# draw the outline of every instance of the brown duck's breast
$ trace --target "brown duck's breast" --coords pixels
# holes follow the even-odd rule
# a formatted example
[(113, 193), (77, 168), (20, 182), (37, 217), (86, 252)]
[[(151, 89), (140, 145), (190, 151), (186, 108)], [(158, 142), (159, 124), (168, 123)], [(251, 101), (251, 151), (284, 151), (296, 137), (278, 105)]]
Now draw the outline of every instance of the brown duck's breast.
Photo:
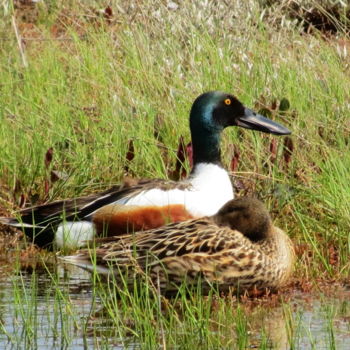
[(110, 236), (123, 234), (125, 233), (156, 228), (172, 222), (178, 222), (187, 220), (193, 218), (182, 204), (175, 204), (167, 206), (125, 206), (117, 204), (111, 204), (106, 206), (105, 206), (96, 212), (93, 217), (93, 222), (96, 228), (97, 234), (102, 234)]

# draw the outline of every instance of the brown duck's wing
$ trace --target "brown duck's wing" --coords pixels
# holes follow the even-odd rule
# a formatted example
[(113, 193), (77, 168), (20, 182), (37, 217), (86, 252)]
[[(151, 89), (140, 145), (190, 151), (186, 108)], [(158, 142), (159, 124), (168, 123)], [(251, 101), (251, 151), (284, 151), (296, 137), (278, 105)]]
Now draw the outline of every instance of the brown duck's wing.
[(239, 254), (239, 252), (254, 248), (252, 242), (245, 237), (239, 232), (223, 227), (218, 227), (209, 217), (200, 219), (171, 224), (154, 230), (147, 231), (133, 235), (125, 235), (118, 238), (108, 238), (106, 244), (102, 244), (96, 251), (100, 261), (112, 261), (118, 264), (125, 264), (137, 262), (141, 267), (171, 258), (178, 259), (182, 259), (186, 256), (202, 256), (209, 257), (216, 256), (220, 254), (232, 255)]
[(263, 288), (275, 286), (281, 277), (275, 270), (274, 261), (261, 251), (258, 245), (253, 243), (239, 232), (228, 228), (218, 227), (209, 220), (193, 220), (194, 228), (187, 223), (172, 226), (183, 228), (175, 232), (165, 232), (161, 229), (156, 233), (150, 234), (146, 233), (123, 238), (117, 244), (103, 246), (96, 251), (97, 264), (116, 267), (119, 272), (130, 272), (130, 267), (138, 271), (147, 271), (151, 278), (160, 282), (161, 288), (170, 289), (172, 283), (178, 284), (186, 280), (189, 283), (197, 283), (199, 278), (208, 283), (217, 283), (224, 289), (229, 286), (247, 288), (255, 286)]

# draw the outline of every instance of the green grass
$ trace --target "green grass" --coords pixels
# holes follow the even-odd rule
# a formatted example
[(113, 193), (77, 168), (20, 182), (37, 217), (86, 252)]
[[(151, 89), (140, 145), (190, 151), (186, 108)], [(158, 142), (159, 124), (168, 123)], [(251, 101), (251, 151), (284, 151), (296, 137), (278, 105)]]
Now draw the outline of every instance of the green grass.
[(4, 284), (4, 279), (0, 281), (2, 293), (0, 297), (2, 316), (0, 323), (0, 343), (4, 349), (20, 348), (33, 349), (43, 347), (71, 349), (89, 348), (108, 349), (120, 347), (133, 347), (147, 349), (156, 347), (190, 349), (194, 348), (207, 349), (244, 349), (249, 348), (270, 349), (341, 348), (349, 343), (349, 331), (346, 321), (349, 316), (349, 302), (346, 295), (323, 296), (319, 300), (310, 294), (305, 300), (302, 294), (293, 297), (291, 304), (283, 295), (276, 298), (269, 296), (259, 300), (245, 299), (240, 301), (233, 295), (223, 297), (213, 290), (206, 297), (195, 287), (189, 291), (184, 284), (172, 299), (160, 296), (152, 286), (146, 284), (130, 292), (112, 279), (108, 285), (94, 274), (90, 282), (89, 274), (77, 269), (64, 270), (54, 262), (43, 268), (39, 265), (35, 271), (19, 270), (19, 265), (13, 268), (11, 280), (13, 284)]
[[(205, 6), (188, 3), (181, 4), (176, 11), (169, 10), (165, 2), (155, 5), (147, 1), (133, 7), (127, 2), (112, 3), (113, 15), (111, 24), (91, 10), (103, 9), (105, 4), (99, 1), (91, 2), (91, 7), (79, 2), (54, 1), (48, 5), (40, 4), (35, 26), (24, 24), (17, 17), (16, 22), (25, 42), (24, 53), (29, 66), (24, 66), (11, 21), (12, 10), (4, 11), (0, 31), (0, 205), (9, 211), (17, 209), (23, 194), (28, 204), (90, 193), (119, 182), (125, 176), (166, 178), (175, 166), (177, 146), (181, 134), (189, 142), (188, 114), (193, 99), (204, 91), (216, 89), (234, 93), (248, 106), (256, 109), (269, 108), (272, 116), (292, 130), (293, 151), (288, 165), (283, 158), (283, 138), (235, 129), (225, 131), (222, 143), (224, 165), (228, 167), (233, 154), (232, 144), (240, 150), (239, 166), (233, 176), (245, 186), (238, 195), (256, 193), (266, 202), (278, 225), (291, 234), (295, 244), (307, 244), (297, 263), (298, 278), (313, 280), (321, 278), (346, 278), (349, 274), (350, 241), (349, 237), (350, 197), (349, 187), (350, 87), (348, 57), (341, 48), (341, 39), (302, 34), (292, 26), (273, 27), (274, 18), (262, 18), (258, 4), (249, 5), (238, 1), (225, 5), (214, 1)], [(146, 289), (141, 296), (129, 295), (109, 305), (108, 316), (116, 326), (115, 335), (119, 340), (131, 336), (146, 347), (161, 343), (188, 348), (201, 342), (208, 348), (232, 345), (232, 333), (236, 334), (238, 349), (247, 346), (246, 319), (235, 303), (233, 314), (228, 301), (214, 298), (208, 303), (198, 296), (188, 300), (182, 296), (178, 302), (183, 312), (181, 319), (173, 306), (164, 315), (155, 296)], [(129, 139), (134, 141), (135, 158), (127, 164), (126, 157)], [(271, 140), (277, 140), (277, 160), (272, 164), (270, 148)], [(67, 174), (54, 183), (49, 179), (52, 169)], [(291, 106), (286, 112), (278, 112), (278, 103), (286, 98)], [(207, 306), (214, 301), (219, 303), (215, 321)], [(45, 153), (53, 147), (53, 161), (45, 166)], [(57, 318), (69, 298), (58, 299)], [(268, 347), (269, 341), (260, 329), (262, 347)], [(297, 329), (296, 320), (291, 320), (288, 328)], [(138, 324), (136, 328), (127, 326), (130, 319)], [(30, 294), (19, 297), (32, 303)], [(292, 330), (288, 329), (288, 335), (295, 339)], [(330, 336), (334, 326), (329, 322)], [(330, 347), (335, 340), (329, 337)], [(272, 108), (277, 100), (277, 109)]]

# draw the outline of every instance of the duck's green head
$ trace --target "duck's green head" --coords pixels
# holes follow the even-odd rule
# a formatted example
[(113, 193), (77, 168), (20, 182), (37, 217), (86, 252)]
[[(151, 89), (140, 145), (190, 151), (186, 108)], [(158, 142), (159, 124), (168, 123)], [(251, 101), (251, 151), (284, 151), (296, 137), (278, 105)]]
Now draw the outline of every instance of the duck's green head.
[(230, 126), (236, 126), (278, 135), (285, 135), (290, 134), (289, 130), (283, 126), (247, 108), (236, 98), (230, 94), (218, 91), (212, 91), (200, 95), (193, 103), (190, 115), (190, 126), (192, 138), (194, 158), (194, 162), (220, 162), (220, 150), (219, 148), (220, 134), (223, 129)]
[(194, 102), (191, 110), (190, 119), (190, 123), (191, 129), (202, 128), (215, 132), (219, 132), (229, 126), (237, 126), (249, 129), (280, 135), (286, 135), (291, 133), (290, 130), (279, 124), (247, 108), (236, 98), (230, 94), (218, 91), (212, 91), (200, 95)]
[(241, 233), (252, 241), (256, 242), (271, 236), (271, 224), (272, 226), (270, 215), (262, 202), (256, 199), (248, 197), (243, 197), (227, 202), (218, 212), (214, 217), (214, 221), (220, 226), (227, 226), (232, 229), (240, 231)]

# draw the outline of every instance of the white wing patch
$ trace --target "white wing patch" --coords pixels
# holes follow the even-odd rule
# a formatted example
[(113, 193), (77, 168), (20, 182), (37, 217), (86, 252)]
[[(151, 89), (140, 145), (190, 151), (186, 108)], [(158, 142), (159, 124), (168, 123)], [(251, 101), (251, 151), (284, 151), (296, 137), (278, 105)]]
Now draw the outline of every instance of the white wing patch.
[(72, 222), (66, 221), (68, 222), (62, 222), (58, 227), (56, 231), (55, 238), (55, 245), (60, 249), (65, 248), (69, 249), (73, 249), (84, 246), (86, 245), (87, 241), (92, 240), (95, 234), (95, 230), (94, 226), (92, 222), (84, 221)]

